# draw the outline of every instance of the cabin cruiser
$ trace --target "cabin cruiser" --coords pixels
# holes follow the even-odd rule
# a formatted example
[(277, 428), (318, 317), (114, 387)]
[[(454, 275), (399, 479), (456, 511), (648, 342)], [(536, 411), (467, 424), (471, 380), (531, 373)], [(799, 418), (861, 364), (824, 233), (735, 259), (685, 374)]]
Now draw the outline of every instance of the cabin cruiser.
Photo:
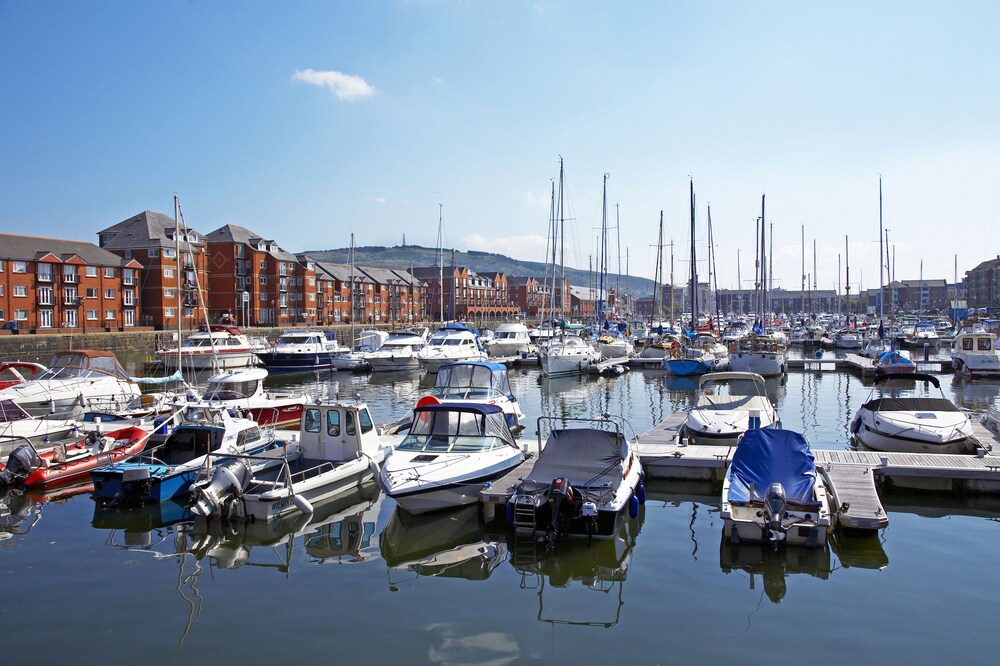
[(516, 398), (512, 392), (506, 366), (500, 363), (480, 362), (460, 362), (445, 365), (441, 367), (430, 395), (442, 402), (492, 404), (500, 408), (509, 427), (514, 429), (520, 426), (523, 415)]
[(423, 348), (416, 353), (420, 366), (429, 373), (436, 373), (442, 365), (460, 361), (486, 361), (487, 355), (480, 342), (476, 331), (461, 323), (451, 323), (432, 334)]
[(199, 331), (187, 336), (178, 347), (157, 350), (157, 357), (168, 370), (176, 370), (180, 362), (180, 369), (189, 369), (200, 370), (217, 368), (221, 369), (247, 367), (256, 363), (258, 352), (267, 352), (270, 348), (265, 341), (252, 341), (235, 326), (221, 325), (201, 326)]
[(972, 379), (983, 378), (995, 378), (1000, 377), (1000, 352), (997, 348), (997, 335), (988, 332), (979, 324), (974, 326), (964, 327), (954, 337), (951, 353), (953, 367), (956, 374)]
[(512, 323), (503, 323), (498, 326), (492, 339), (483, 344), (491, 357), (518, 357), (533, 354), (535, 350), (527, 328), (524, 324), (517, 322)]
[(634, 352), (634, 347), (631, 341), (627, 339), (623, 331), (615, 329), (607, 329), (596, 340), (596, 349), (600, 353), (603, 360), (616, 359), (623, 359), (631, 357)]
[(734, 371), (755, 373), (765, 377), (781, 376), (787, 372), (787, 358), (788, 352), (787, 345), (769, 335), (757, 335), (753, 334), (740, 340), (729, 353), (729, 369)]
[(507, 504), (507, 518), (517, 534), (544, 534), (552, 544), (564, 536), (579, 536), (611, 538), (616, 534), (626, 512), (633, 519), (638, 516), (639, 506), (645, 499), (642, 468), (635, 442), (624, 437), (622, 419), (576, 420), (589, 427), (551, 428), (545, 446), (541, 447), (542, 421), (555, 419), (540, 417), (538, 427), (540, 452), (532, 469), (521, 478)]
[(685, 420), (684, 433), (691, 445), (714, 444), (734, 445), (739, 437), (748, 429), (759, 428), (780, 428), (780, 423), (774, 406), (766, 394), (766, 385), (763, 377), (755, 373), (733, 371), (712, 373), (701, 376), (698, 386), (698, 394), (695, 404), (689, 411)]
[(912, 373), (916, 371), (916, 367), (908, 351), (896, 349), (896, 350), (881, 351), (873, 360), (873, 364), (879, 372), (886, 374)]
[(501, 409), (495, 405), (437, 401), (420, 405), (414, 409), (413, 422), (405, 438), (386, 460), (378, 477), (379, 484), (385, 493), (394, 499), (399, 507), (410, 513), (417, 514), (478, 502), (484, 484), (502, 476), (525, 460), (525, 455), (515, 441)]
[[(918, 453), (974, 453), (977, 445), (969, 415), (954, 405), (944, 394), (936, 377), (922, 373), (892, 374), (878, 373), (866, 402), (859, 408), (850, 425), (854, 442), (872, 450), (891, 452)], [(899, 396), (903, 392), (910, 392), (914, 382), (929, 384), (939, 391), (939, 397), (921, 396)]]
[(334, 332), (307, 331), (293, 331), (284, 331), (269, 351), (257, 352), (257, 358), (270, 370), (309, 370), (329, 368), (333, 366), (333, 356), (345, 350), (340, 347)]
[(859, 332), (853, 329), (845, 328), (834, 333), (832, 340), (834, 348), (839, 349), (861, 349), (863, 346), (863, 337)]
[(11, 386), (35, 379), (47, 369), (45, 366), (37, 363), (16, 361), (0, 363), (0, 390), (5, 389)]
[(420, 369), (420, 364), (417, 354), (426, 344), (426, 331), (422, 334), (410, 329), (400, 329), (390, 333), (383, 343), (377, 350), (364, 355), (373, 372), (398, 371), (412, 371)]
[(388, 331), (372, 330), (363, 330), (357, 338), (353, 349), (345, 349), (333, 355), (332, 366), (338, 370), (361, 371), (370, 369), (367, 359), (367, 355), (378, 350), (389, 336)]
[(914, 325), (913, 331), (908, 341), (911, 345), (919, 346), (925, 343), (935, 345), (940, 344), (940, 337), (933, 323), (928, 321), (920, 321)]
[(752, 429), (741, 437), (723, 482), (721, 515), (724, 541), (735, 543), (754, 542), (815, 547), (825, 547), (831, 523), (830, 501), (823, 478), (818, 474), (808, 442), (802, 434), (793, 431), (776, 429)]
[(545, 346), (539, 348), (539, 357), (543, 374), (547, 377), (585, 373), (588, 368), (601, 360), (600, 354), (587, 342), (577, 335), (564, 335), (550, 339)]
[(541, 346), (544, 343), (559, 335), (562, 329), (559, 321), (549, 320), (541, 321), (538, 326), (528, 331), (530, 340), (537, 346)]
[(748, 323), (741, 321), (735, 321), (727, 324), (723, 330), (722, 337), (722, 342), (725, 344), (734, 343), (745, 337), (751, 333), (751, 329)]
[[(207, 403), (220, 405), (225, 408), (236, 409), (243, 415), (254, 420), (259, 424), (278, 428), (289, 427), (296, 427), (299, 423), (306, 400), (305, 396), (282, 392), (266, 391), (262, 388), (269, 371), (262, 368), (240, 368), (221, 372), (207, 379), (207, 387), (200, 400)], [(180, 399), (175, 405), (183, 406), (192, 396), (188, 396)]]
[(59, 415), (66, 417), (76, 416), (92, 409), (112, 410), (132, 404), (140, 398), (141, 391), (117, 360), (113, 352), (92, 350), (57, 352), (47, 369), (35, 378), (0, 390), (0, 400), (10, 400), (32, 416)]
[(378, 434), (366, 403), (351, 400), (311, 405), (305, 408), (298, 433), (298, 459), (255, 474), (251, 458), (232, 458), (195, 483), (193, 489), (195, 499), (192, 511), (197, 516), (227, 520), (268, 522), (284, 518), (295, 513), (312, 514), (315, 506), (372, 481), (388, 455), (400, 438), (388, 438)]

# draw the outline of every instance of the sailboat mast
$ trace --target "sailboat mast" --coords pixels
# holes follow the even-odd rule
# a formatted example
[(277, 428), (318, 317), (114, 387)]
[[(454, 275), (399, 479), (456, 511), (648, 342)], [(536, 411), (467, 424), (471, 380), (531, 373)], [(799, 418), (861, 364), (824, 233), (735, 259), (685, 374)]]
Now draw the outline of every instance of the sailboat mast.
[(616, 291), (618, 302), (621, 302), (622, 297), (621, 284), (622, 269), (621, 262), (620, 235), (620, 220), (619, 203), (615, 203), (616, 213), (616, 249), (617, 261)]
[(744, 315), (743, 306), (743, 300), (741, 276), (740, 261), (740, 250), (741, 249), (737, 248), (737, 284), (739, 307), (739, 315)]
[(442, 325), (444, 322), (444, 293), (443, 270), (443, 204), (439, 202), (439, 222), (437, 239), (438, 249), (439, 285), (439, 318)]
[(355, 237), (352, 231), (350, 238), (351, 245), (349, 254), (350, 274), (349, 296), (350, 310), (350, 345), (352, 350), (354, 345), (355, 325), (356, 316), (354, 291), (355, 283)]
[(715, 326), (721, 328), (721, 322), (720, 303), (718, 285), (717, 267), (715, 261), (715, 248), (713, 230), (711, 219), (711, 210), (709, 205), (708, 210), (708, 225), (709, 253), (710, 269), (713, 276), (713, 281), (712, 285), (715, 301)]
[(601, 231), (599, 279), (597, 306), (597, 326), (599, 327), (603, 325), (604, 293), (605, 281), (607, 269), (607, 185), (608, 175), (606, 172), (603, 176), (602, 226)]
[(882, 185), (882, 180), (880, 176), (879, 181), (879, 234), (880, 238), (879, 261), (880, 266), (879, 287), (879, 304), (880, 310), (879, 315), (881, 323), (884, 316), (884, 291), (883, 268), (882, 260), (883, 252), (882, 237), (883, 239), (883, 208)]
[(769, 225), (769, 246), (768, 269), (768, 289), (767, 312), (769, 313), (774, 312), (773, 299), (773, 223), (772, 221)]
[(177, 358), (178, 370), (183, 372), (181, 344), (183, 337), (183, 306), (181, 282), (180, 241), (180, 226), (179, 197), (175, 193), (174, 198), (175, 226), (174, 230), (175, 240), (176, 286), (177, 310)]
[(802, 310), (806, 310), (805, 303), (806, 280), (805, 263), (804, 236), (804, 223), (801, 227), (801, 268), (802, 278), (800, 295), (802, 299)]
[(695, 197), (693, 189), (693, 178), (690, 182), (690, 222), (691, 244), (691, 303), (692, 307), (691, 318), (691, 329), (692, 333), (697, 330), (698, 305), (697, 290), (696, 246), (695, 204)]
[[(559, 230), (559, 252), (560, 274), (560, 318), (565, 320), (565, 274), (564, 251), (564, 227), (565, 223), (564, 210), (564, 178), (563, 161), (560, 157), (559, 199), (559, 218), (558, 222)], [(564, 326), (560, 328), (564, 331)]]

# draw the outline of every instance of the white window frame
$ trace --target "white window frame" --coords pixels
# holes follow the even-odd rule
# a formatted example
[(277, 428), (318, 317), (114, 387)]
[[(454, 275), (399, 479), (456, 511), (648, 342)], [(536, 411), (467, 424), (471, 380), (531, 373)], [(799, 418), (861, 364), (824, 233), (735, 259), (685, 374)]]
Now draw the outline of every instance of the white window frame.
[(85, 273), (86, 277), (97, 277), (98, 275), (97, 266), (85, 266)]

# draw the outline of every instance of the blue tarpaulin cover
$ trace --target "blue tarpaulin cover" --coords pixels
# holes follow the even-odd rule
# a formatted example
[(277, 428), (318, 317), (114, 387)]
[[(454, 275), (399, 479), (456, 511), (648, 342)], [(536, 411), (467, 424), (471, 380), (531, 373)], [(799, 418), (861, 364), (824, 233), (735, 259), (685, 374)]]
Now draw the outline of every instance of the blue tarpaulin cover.
[(890, 351), (884, 351), (879, 354), (878, 364), (883, 365), (907, 365), (912, 366), (914, 365), (912, 361), (904, 356), (897, 350), (892, 350)]
[[(745, 504), (750, 501), (763, 501), (768, 485), (775, 482), (782, 483), (788, 503), (808, 506), (815, 505), (813, 490), (817, 474), (813, 456), (808, 442), (802, 434), (790, 430), (768, 429), (748, 430), (742, 437), (735, 453), (729, 470), (730, 480), (729, 501), (735, 504)], [(749, 497), (751, 484), (753, 488), (753, 498)]]

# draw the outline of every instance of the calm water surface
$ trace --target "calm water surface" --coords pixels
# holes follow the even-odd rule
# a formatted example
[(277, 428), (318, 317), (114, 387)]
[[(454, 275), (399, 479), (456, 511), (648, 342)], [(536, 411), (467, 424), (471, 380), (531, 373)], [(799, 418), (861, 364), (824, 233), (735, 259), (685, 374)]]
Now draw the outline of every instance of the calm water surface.
[[(891, 524), (875, 538), (842, 538), (828, 549), (779, 552), (722, 545), (717, 490), (702, 484), (654, 483), (638, 520), (626, 524), (615, 541), (561, 543), (553, 551), (480, 530), (474, 509), (416, 518), (397, 514), (393, 502), (372, 491), (323, 507), (308, 525), (251, 526), (238, 533), (207, 533), (187, 523), (172, 523), (179, 507), (127, 512), (97, 510), (89, 495), (8, 497), (0, 514), (0, 564), (5, 586), (0, 605), (7, 659), (35, 663), (70, 657), (77, 661), (377, 663), (501, 664), (534, 661), (557, 663), (822, 663), (993, 663), (1000, 643), (995, 616), (1000, 579), (994, 558), (1000, 544), (1000, 500), (892, 493), (884, 496)], [(692, 402), (696, 383), (646, 370), (611, 379), (541, 379), (536, 369), (513, 370), (510, 378), (530, 424), (522, 437), (534, 437), (536, 416), (594, 416), (604, 412), (625, 415), (637, 434)], [(870, 390), (852, 374), (799, 372), (768, 385), (785, 427), (803, 431), (816, 447), (845, 448), (848, 421)], [(329, 374), (276, 377), (269, 385), (328, 395), (361, 393), (380, 422), (400, 415), (433, 384), (431, 378)], [(1000, 384), (954, 381), (942, 375), (946, 396), (978, 412), (997, 403)]]

